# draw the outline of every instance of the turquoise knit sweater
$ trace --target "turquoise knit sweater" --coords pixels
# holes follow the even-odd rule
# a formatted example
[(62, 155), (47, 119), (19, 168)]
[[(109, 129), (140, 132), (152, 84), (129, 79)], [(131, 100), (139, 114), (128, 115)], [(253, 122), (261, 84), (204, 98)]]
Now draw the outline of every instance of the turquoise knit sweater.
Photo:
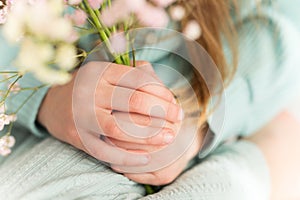
[[(256, 131), (270, 120), (291, 100), (293, 96), (299, 93), (300, 81), (298, 77), (300, 74), (300, 57), (298, 53), (300, 45), (300, 17), (296, 9), (299, 4), (292, 0), (282, 0), (278, 1), (272, 6), (267, 2), (257, 10), (255, 6), (255, 1), (246, 1), (241, 1), (241, 12), (242, 17), (236, 20), (237, 28), (239, 35), (239, 61), (238, 70), (232, 82), (226, 89), (224, 93), (225, 97), (222, 101), (209, 120), (209, 125), (215, 136), (212, 142), (201, 156), (205, 155), (225, 140), (235, 136), (247, 136)], [(41, 137), (48, 136), (47, 131), (36, 122), (36, 117), (41, 103), (44, 97), (47, 92), (48, 88), (43, 88), (36, 93), (27, 103), (19, 113), (17, 122), (28, 129), (37, 136)], [(7, 43), (0, 34), (0, 63), (1, 69), (9, 67), (16, 54), (18, 48)], [(167, 62), (168, 66), (180, 66), (177, 59), (170, 59), (168, 54), (164, 53), (160, 54), (145, 54), (137, 56), (138, 58), (147, 60), (153, 63), (165, 64)], [(11, 108), (16, 108), (26, 99), (30, 92), (28, 91), (19, 94), (8, 103)], [(23, 87), (40, 85), (41, 83), (29, 74), (21, 79), (20, 83)], [(156, 67), (156, 70), (161, 79), (167, 84), (170, 78)], [(225, 111), (225, 119), (221, 124), (218, 120), (219, 114)], [(172, 42), (168, 42), (174, 49), (181, 47)], [(224, 50), (229, 59), (230, 53), (225, 44)]]

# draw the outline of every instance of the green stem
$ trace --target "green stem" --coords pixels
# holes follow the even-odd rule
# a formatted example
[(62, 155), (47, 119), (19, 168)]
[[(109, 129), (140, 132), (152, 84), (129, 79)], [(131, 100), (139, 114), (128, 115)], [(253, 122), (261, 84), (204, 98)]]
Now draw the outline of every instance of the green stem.
[(17, 109), (14, 113), (11, 114), (17, 114), (23, 107), (38, 90), (38, 89), (34, 90), (32, 92), (25, 100)]
[(136, 67), (136, 61), (135, 50), (136, 49), (132, 48), (132, 53), (133, 63), (133, 67)]
[(110, 31), (107, 27), (103, 26), (103, 24), (100, 19), (101, 14), (100, 14), (99, 10), (94, 10), (94, 11), (96, 15), (99, 20), (100, 26), (101, 24), (102, 29), (104, 29), (105, 33), (106, 33), (108, 38), (111, 36), (111, 32)]
[(14, 123), (12, 121), (9, 125), (8, 132), (7, 130), (6, 136), (9, 136), (11, 133), (13, 126)]
[(149, 185), (144, 185), (146, 192), (147, 195), (150, 195), (155, 193), (154, 189)]
[(111, 46), (109, 42), (109, 38), (105, 32), (105, 31), (102, 26), (99, 20), (99, 19), (95, 13), (93, 9), (92, 9), (87, 1), (88, 0), (83, 0), (83, 2), (87, 10), (95, 25), (98, 30), (100, 37), (107, 47), (111, 53), (114, 57), (116, 63), (119, 64), (124, 64), (121, 59), (120, 56), (117, 56), (112, 53)]
[[(113, 24), (112, 31), (114, 33), (118, 32), (116, 30), (116, 26), (114, 25)], [(111, 0), (108, 0), (108, 6), (111, 7), (112, 5)]]
[(2, 80), (0, 80), (0, 83), (6, 82), (7, 81), (18, 76), (18, 74), (15, 74), (15, 75), (8, 77)]
[(11, 84), (3, 98), (2, 97), (1, 102), (4, 102), (8, 96), (10, 92), (13, 87), (17, 82), (18, 81), (23, 77), (23, 75), (19, 75), (16, 79), (17, 80), (13, 80), (15, 81)]
[(0, 74), (13, 74), (11, 73), (15, 74), (19, 74), (19, 72), (17, 71), (0, 71)]

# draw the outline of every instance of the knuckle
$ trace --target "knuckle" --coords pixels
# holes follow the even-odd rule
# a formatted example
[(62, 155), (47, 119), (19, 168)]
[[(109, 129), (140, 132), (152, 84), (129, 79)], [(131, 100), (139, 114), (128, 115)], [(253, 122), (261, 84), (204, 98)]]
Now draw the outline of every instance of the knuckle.
[(152, 121), (150, 116), (143, 116), (145, 117), (141, 117), (140, 120), (140, 125), (145, 126), (149, 126), (150, 125)]
[(144, 99), (142, 94), (138, 92), (134, 92), (130, 97), (129, 102), (130, 109), (134, 110), (132, 111), (137, 111), (144, 106), (145, 106), (144, 103), (145, 105)]
[(114, 121), (111, 121), (105, 124), (105, 128), (104, 133), (109, 136), (114, 138), (115, 137), (118, 135), (118, 128)]
[(152, 138), (154, 137), (147, 137), (147, 138), (143, 140), (143, 143), (146, 145), (155, 145), (156, 143), (154, 139)]

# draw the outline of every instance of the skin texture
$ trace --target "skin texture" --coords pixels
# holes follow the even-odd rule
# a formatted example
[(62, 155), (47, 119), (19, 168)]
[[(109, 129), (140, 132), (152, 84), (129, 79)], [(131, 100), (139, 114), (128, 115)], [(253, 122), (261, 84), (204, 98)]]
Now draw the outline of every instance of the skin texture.
[[(143, 62), (137, 62), (139, 70), (131, 73), (133, 68), (126, 66), (111, 64), (107, 67), (107, 63), (101, 62), (93, 62), (84, 66), (82, 71), (76, 71), (73, 75), (72, 81), (65, 85), (52, 87), (48, 92), (40, 108), (38, 116), (38, 120), (53, 136), (62, 141), (66, 142), (98, 159), (109, 163), (115, 171), (120, 172), (123, 167), (145, 165), (151, 159), (148, 153), (163, 148), (172, 143), (183, 116), (180, 106), (177, 105), (172, 93), (168, 90), (156, 76), (150, 64)], [(193, 143), (180, 159), (165, 168), (155, 172), (140, 174), (124, 174), (129, 178), (137, 182), (142, 183), (156, 185), (163, 185), (172, 182), (183, 170), (187, 164), (200, 150), (203, 134), (198, 134)], [(89, 124), (94, 116), (94, 112), (85, 108), (86, 102), (80, 97), (90, 95), (85, 93), (90, 78), (98, 68), (105, 68), (98, 81), (94, 92), (96, 113), (97, 121), (102, 130), (98, 133), (90, 128)], [(152, 136), (147, 134), (145, 138), (132, 137), (118, 127), (115, 122), (116, 118), (123, 121), (132, 130), (137, 127), (130, 127), (132, 124), (150, 127), (149, 134), (153, 128), (158, 130), (158, 134)], [(80, 122), (86, 120), (86, 123), (75, 123), (72, 105), (74, 101), (78, 102), (80, 110)], [(161, 115), (150, 113), (149, 111), (154, 105), (159, 105), (166, 111), (165, 115)], [(80, 85), (78, 95), (74, 95), (75, 85), (78, 80)], [(122, 96), (124, 89), (131, 91), (131, 95)], [(129, 74), (128, 81), (120, 81), (124, 75)], [(136, 89), (134, 83), (138, 82), (143, 86)], [(119, 102), (112, 103), (117, 95)], [(121, 103), (128, 102), (128, 108)], [(100, 134), (102, 135), (103, 141), (99, 139)], [(141, 84), (144, 81), (148, 84)], [(147, 83), (148, 79), (151, 84)]]

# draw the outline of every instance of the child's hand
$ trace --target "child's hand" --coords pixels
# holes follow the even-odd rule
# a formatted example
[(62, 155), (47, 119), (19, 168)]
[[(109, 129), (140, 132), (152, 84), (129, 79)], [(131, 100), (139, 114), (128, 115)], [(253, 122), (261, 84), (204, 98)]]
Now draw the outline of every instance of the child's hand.
[[(155, 185), (159, 186), (168, 184), (174, 181), (184, 170), (187, 166), (190, 161), (198, 154), (201, 148), (205, 134), (200, 132), (199, 132), (194, 139), (192, 144), (186, 150), (175, 162), (171, 163), (167, 166), (159, 170), (153, 172), (145, 173), (125, 173), (128, 169), (127, 167), (117, 166), (112, 166), (112, 169), (117, 172), (122, 173), (125, 171), (124, 175), (130, 179), (136, 182), (143, 184)], [(152, 146), (152, 149), (149, 145), (144, 147), (140, 146), (140, 149), (146, 149), (152, 151), (159, 150), (159, 147)], [(180, 141), (176, 144), (180, 149), (179, 145), (186, 145), (184, 141)], [(114, 141), (117, 145), (122, 146), (121, 142)], [(178, 152), (172, 152), (175, 154)], [(172, 154), (168, 156), (173, 156)]]
[[(134, 153), (123, 150), (110, 145), (99, 139), (102, 136), (138, 144), (164, 145), (172, 142), (175, 133), (172, 129), (172, 124), (178, 122), (184, 117), (181, 108), (177, 105), (171, 92), (162, 85), (155, 75), (150, 64), (141, 63), (145, 66), (135, 68), (103, 62), (91, 62), (82, 67), (75, 73), (72, 81), (65, 85), (51, 88), (45, 98), (41, 106), (38, 116), (38, 120), (53, 136), (74, 146), (86, 152), (96, 158), (111, 164), (129, 166), (144, 165), (148, 163), (150, 157), (145, 153)], [(115, 118), (113, 113), (135, 113), (135, 123), (130, 119), (124, 120)], [(139, 129), (141, 125), (145, 125), (145, 118), (151, 117), (153, 118), (152, 123), (143, 129)]]

